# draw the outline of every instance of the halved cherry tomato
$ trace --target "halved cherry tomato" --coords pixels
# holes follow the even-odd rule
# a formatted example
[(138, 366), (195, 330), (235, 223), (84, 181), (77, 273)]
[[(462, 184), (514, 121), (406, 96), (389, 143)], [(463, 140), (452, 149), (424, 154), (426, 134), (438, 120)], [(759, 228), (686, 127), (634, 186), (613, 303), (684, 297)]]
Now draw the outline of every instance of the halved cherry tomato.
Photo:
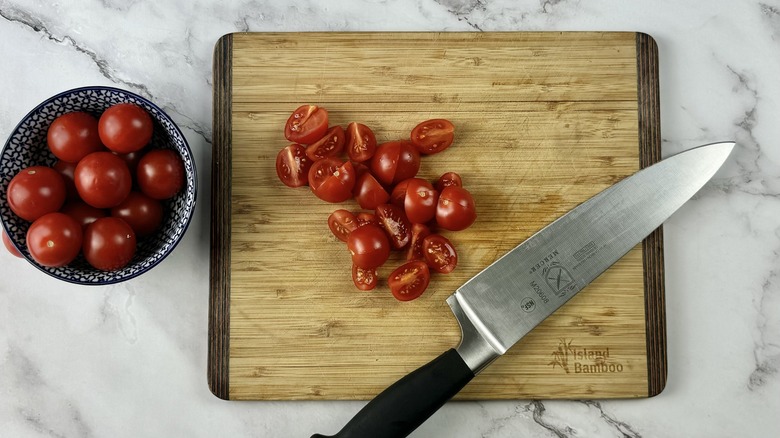
[(404, 201), (404, 210), (408, 219), (413, 223), (426, 223), (435, 217), (438, 197), (438, 193), (428, 181), (420, 178), (408, 178), (406, 195)]
[(54, 169), (63, 177), (63, 182), (65, 183), (66, 191), (66, 200), (75, 200), (80, 199), (75, 186), (74, 175), (77, 163), (70, 163), (59, 159), (52, 167)]
[(388, 284), (394, 297), (400, 301), (409, 301), (418, 297), (424, 292), (428, 285), (430, 280), (430, 272), (428, 267), (425, 262), (418, 260), (414, 260), (405, 263), (393, 271), (388, 278)]
[(70, 112), (57, 117), (50, 125), (47, 132), (47, 143), (50, 150), (58, 159), (72, 163), (76, 163), (85, 156), (93, 152), (104, 150), (98, 132), (98, 120), (90, 114), (83, 112)]
[(124, 154), (140, 150), (151, 141), (153, 130), (153, 122), (150, 116), (142, 107), (129, 103), (121, 103), (109, 107), (101, 116), (98, 123), (98, 129), (100, 140), (109, 149), (120, 154)]
[(33, 166), (21, 170), (10, 182), (7, 189), (7, 200), (10, 208), (15, 214), (25, 220), (32, 222), (46, 214), (58, 211), (66, 199), (66, 187), (62, 176), (54, 169), (44, 166)]
[(377, 147), (377, 143), (376, 138), (372, 130), (365, 125), (354, 122), (350, 122), (346, 130), (346, 142), (347, 152), (350, 160), (357, 162), (363, 162), (369, 160), (375, 154)]
[(332, 233), (340, 240), (346, 242), (349, 234), (358, 227), (358, 221), (354, 214), (346, 210), (340, 209), (330, 214), (328, 218), (328, 225)]
[(435, 185), (436, 191), (441, 192), (445, 187), (454, 186), (461, 187), (463, 186), (461, 177), (457, 173), (453, 172), (447, 172), (440, 176)]
[(154, 199), (163, 200), (171, 198), (183, 188), (185, 184), (185, 174), (184, 165), (181, 158), (177, 152), (167, 149), (157, 149), (146, 153), (140, 160), (136, 172), (138, 185), (141, 191), (146, 195)]
[(375, 214), (368, 212), (358, 212), (356, 216), (358, 223), (358, 227), (366, 225), (371, 224), (381, 227), (381, 226)]
[(375, 225), (368, 224), (358, 227), (347, 235), (347, 245), (352, 257), (352, 264), (363, 268), (376, 268), (385, 263), (389, 256), (390, 250), (390, 245), (387, 237), (383, 231)]
[(313, 105), (302, 105), (293, 112), (286, 122), (284, 130), (285, 137), (292, 142), (307, 145), (314, 143), (325, 135), (328, 127), (328, 113), (324, 108)]
[(77, 257), (81, 248), (83, 234), (81, 225), (68, 215), (58, 212), (45, 214), (37, 219), (29, 228), (26, 236), (27, 246), (32, 258), (41, 265), (49, 267), (59, 267), (68, 264)]
[(378, 206), (387, 202), (389, 198), (389, 194), (369, 171), (358, 178), (353, 192), (355, 198), (362, 209), (374, 209)]
[(88, 204), (98, 208), (110, 208), (120, 203), (129, 194), (132, 184), (132, 179), (128, 167), (122, 159), (109, 152), (95, 152), (83, 158), (78, 164), (74, 173), (75, 184), (80, 197)]
[(454, 139), (454, 126), (450, 121), (443, 119), (430, 119), (419, 124), (411, 131), (411, 141), (420, 153), (428, 155), (440, 152), (448, 148), (452, 143)]
[(444, 236), (437, 234), (431, 234), (423, 239), (422, 250), (426, 264), (433, 270), (440, 273), (449, 273), (453, 271), (457, 265), (458, 257), (454, 247), (450, 241)]
[(61, 210), (61, 212), (71, 217), (84, 228), (91, 223), (100, 218), (108, 216), (104, 210), (91, 206), (80, 200), (65, 204)]
[(411, 224), (400, 207), (390, 204), (384, 204), (377, 207), (376, 211), (376, 215), (382, 227), (389, 237), (392, 248), (396, 249), (400, 249), (407, 245), (411, 239)]
[(313, 161), (317, 161), (326, 157), (339, 155), (343, 150), (345, 142), (345, 136), (343, 128), (339, 124), (329, 129), (324, 136), (317, 141), (306, 148), (306, 156)]
[(412, 230), (410, 243), (407, 249), (406, 259), (407, 261), (416, 260), (424, 260), (423, 247), (423, 240), (431, 234), (430, 229), (426, 225), (419, 223), (414, 223), (412, 226)]
[(436, 210), (436, 223), (443, 228), (452, 231), (459, 231), (468, 228), (475, 220), (477, 215), (475, 204), (473, 198), (469, 192), (461, 187), (452, 186), (444, 188), (440, 195)]
[(372, 268), (363, 268), (353, 264), (352, 269), (352, 276), (353, 282), (358, 289), (365, 291), (375, 289), (378, 279), (376, 269)]
[(371, 160), (370, 168), (372, 172), (379, 181), (386, 185), (390, 185), (415, 176), (419, 170), (420, 164), (420, 157), (419, 153), (409, 141), (394, 141), (380, 144)]
[(8, 251), (10, 253), (15, 256), (19, 258), (23, 257), (16, 247), (15, 246), (11, 241), (5, 230), (1, 230), (2, 238), (4, 245)]
[(88, 263), (97, 269), (106, 271), (119, 269), (127, 265), (132, 259), (136, 249), (136, 237), (134, 231), (124, 220), (113, 217), (105, 217), (99, 219), (87, 226), (84, 232), (83, 247), (83, 252)]
[(145, 237), (151, 235), (156, 232), (161, 225), (163, 220), (163, 207), (160, 201), (149, 197), (140, 192), (131, 191), (129, 195), (118, 205), (111, 209), (111, 216), (123, 219), (133, 230), (137, 237)]
[(408, 179), (400, 182), (394, 187), (390, 195), (390, 203), (398, 206), (403, 208), (405, 203), (406, 193), (409, 181)]
[(313, 163), (309, 171), (308, 179), (311, 190), (317, 197), (327, 202), (336, 203), (345, 201), (351, 197), (355, 182), (355, 172), (351, 162), (347, 161), (343, 163), (336, 157), (329, 157)]
[(355, 170), (356, 179), (359, 178), (365, 173), (369, 172), (370, 170), (367, 165), (361, 162), (355, 162), (353, 161), (352, 163)]
[(305, 152), (306, 148), (299, 144), (291, 144), (279, 151), (276, 160), (276, 171), (279, 178), (284, 184), (290, 187), (299, 187), (308, 184), (308, 173), (313, 161), (308, 158)]

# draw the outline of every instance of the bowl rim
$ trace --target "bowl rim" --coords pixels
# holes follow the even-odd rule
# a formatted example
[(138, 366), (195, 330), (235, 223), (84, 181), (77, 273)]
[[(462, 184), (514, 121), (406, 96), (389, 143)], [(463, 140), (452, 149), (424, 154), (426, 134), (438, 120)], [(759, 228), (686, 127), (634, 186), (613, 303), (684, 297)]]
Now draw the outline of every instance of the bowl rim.
[(111, 86), (83, 86), (60, 92), (46, 99), (25, 114), (10, 132), (0, 152), (1, 157), (10, 145), (11, 138), (19, 129), (26, 120), (43, 107), (64, 96), (84, 91), (99, 90), (128, 94), (154, 108), (167, 120), (182, 139), (186, 151), (192, 164), (193, 190), (193, 197), (190, 209), (180, 235), (160, 258), (153, 263), (128, 275), (103, 281), (93, 282), (84, 282), (68, 277), (59, 276), (46, 270), (36, 262), (28, 257), (26, 253), (20, 250), (9, 232), (6, 221), (0, 216), (0, 224), (2, 231), (8, 236), (10, 241), (22, 255), (23, 259), (40, 271), (51, 277), (68, 283), (87, 286), (105, 286), (119, 283), (133, 279), (147, 272), (158, 265), (170, 255), (185, 236), (194, 215), (197, 203), (198, 187), (198, 177), (197, 166), (188, 141), (174, 120), (161, 108), (150, 100), (131, 91)]

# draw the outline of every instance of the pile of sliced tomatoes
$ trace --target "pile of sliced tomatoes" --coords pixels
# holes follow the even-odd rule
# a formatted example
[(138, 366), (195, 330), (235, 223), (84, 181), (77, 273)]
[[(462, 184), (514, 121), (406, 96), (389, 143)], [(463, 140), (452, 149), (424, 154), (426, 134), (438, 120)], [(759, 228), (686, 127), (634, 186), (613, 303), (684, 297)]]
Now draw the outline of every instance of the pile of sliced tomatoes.
[(285, 137), (293, 143), (283, 148), (277, 155), (276, 168), (279, 179), (289, 187), (309, 186), (314, 195), (327, 202), (340, 203), (354, 198), (362, 210), (354, 213), (345, 209), (337, 209), (328, 218), (328, 226), (335, 236), (346, 243), (352, 257), (352, 279), (358, 290), (373, 290), (379, 281), (377, 269), (387, 261), (392, 250), (405, 252), (406, 262), (392, 271), (387, 280), (390, 290), (398, 300), (407, 301), (419, 297), (429, 285), (431, 271), (446, 274), (454, 270), (458, 260), (457, 252), (449, 239), (435, 232), (438, 228), (451, 231), (467, 229), (476, 220), (476, 207), (472, 196), (463, 186), (461, 177), (453, 172), (445, 173), (434, 183), (417, 177), (422, 155), (436, 154), (450, 147), (454, 139), (454, 125), (446, 119), (429, 119), (417, 125), (411, 132), (410, 139), (377, 143), (375, 134), (368, 126), (355, 122), (349, 123), (345, 129), (338, 125), (329, 126), (327, 109), (313, 105), (303, 105), (295, 110), (286, 123), (284, 130)]
[[(8, 205), (16, 215), (31, 223), (26, 236), (26, 244), (32, 258), (43, 266), (58, 267), (68, 265), (82, 252), (88, 263), (100, 270), (115, 270), (126, 266), (135, 255), (137, 239), (152, 235), (162, 224), (164, 216), (162, 201), (171, 198), (181, 190), (185, 181), (184, 165), (178, 154), (171, 150), (147, 148), (153, 133), (153, 121), (145, 110), (133, 104), (125, 103), (109, 107), (98, 119), (85, 112), (70, 112), (56, 118), (47, 130), (47, 147), (58, 160), (52, 167), (34, 166), (23, 169), (10, 181), (7, 192)], [(3, 240), (11, 254), (20, 256), (3, 231)]]

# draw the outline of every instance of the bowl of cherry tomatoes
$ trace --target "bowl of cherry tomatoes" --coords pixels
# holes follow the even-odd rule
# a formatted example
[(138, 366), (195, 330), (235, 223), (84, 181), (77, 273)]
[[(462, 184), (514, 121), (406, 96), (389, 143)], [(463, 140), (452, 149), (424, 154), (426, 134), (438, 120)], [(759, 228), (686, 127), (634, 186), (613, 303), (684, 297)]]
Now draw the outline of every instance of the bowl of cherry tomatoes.
[(5, 248), (48, 275), (67, 282), (88, 285), (106, 285), (132, 279), (153, 268), (172, 252), (185, 233), (194, 212), (197, 190), (195, 162), (185, 137), (167, 114), (148, 99), (128, 91), (110, 87), (83, 87), (62, 92), (44, 101), (27, 114), (10, 134), (0, 154), (0, 217)]

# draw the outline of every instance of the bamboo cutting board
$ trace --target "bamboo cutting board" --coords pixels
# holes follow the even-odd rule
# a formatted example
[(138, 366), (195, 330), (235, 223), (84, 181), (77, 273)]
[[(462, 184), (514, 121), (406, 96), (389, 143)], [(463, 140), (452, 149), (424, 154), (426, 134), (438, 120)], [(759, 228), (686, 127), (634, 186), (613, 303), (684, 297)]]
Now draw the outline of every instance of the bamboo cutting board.
[[(237, 400), (330, 399), (369, 399), (402, 376), (459, 343), (459, 328), (444, 301), (459, 285), (551, 221), (603, 189), (660, 158), (657, 48), (651, 37), (640, 33), (516, 33), (236, 33), (219, 39), (214, 53), (214, 143), (212, 177), (211, 283), (209, 334), (209, 387), (218, 397)], [(380, 142), (406, 138), (417, 123), (430, 118), (448, 118), (456, 125), (456, 141), (446, 152), (423, 158), (419, 176), (433, 180), (445, 171), (457, 171), (476, 200), (479, 218), (469, 230), (447, 234), (459, 251), (459, 267), (450, 275), (435, 275), (425, 295), (411, 302), (396, 302), (383, 280), (375, 291), (359, 292), (352, 286), (349, 251), (329, 233), (325, 219), (336, 208), (358, 209), (354, 200), (337, 206), (320, 201), (306, 188), (290, 189), (279, 183), (275, 171), (275, 154), (288, 143), (281, 132), (288, 115), (303, 102), (327, 107), (332, 125), (362, 122), (374, 129)], [(457, 396), (462, 399), (617, 398), (654, 396), (664, 388), (666, 375), (661, 233), (659, 229), (482, 373)], [(397, 255), (378, 272), (383, 278), (401, 262)]]

